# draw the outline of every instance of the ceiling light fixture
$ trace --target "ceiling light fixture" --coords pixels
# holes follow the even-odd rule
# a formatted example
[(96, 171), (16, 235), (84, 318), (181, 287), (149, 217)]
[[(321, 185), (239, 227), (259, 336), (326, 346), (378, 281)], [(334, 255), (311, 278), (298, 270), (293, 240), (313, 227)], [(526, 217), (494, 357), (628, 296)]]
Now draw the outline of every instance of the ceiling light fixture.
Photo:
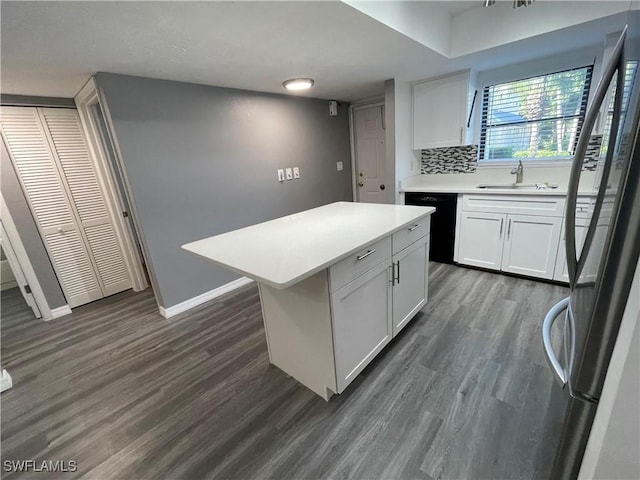
[(290, 79), (283, 82), (282, 84), (286, 89), (295, 91), (300, 90), (305, 90), (311, 88), (314, 84), (314, 80), (309, 78), (297, 78), (293, 79)]
[(525, 7), (532, 4), (536, 0), (514, 0), (513, 4), (513, 8), (516, 8), (524, 6)]
[(492, 5), (494, 5), (496, 0), (484, 0), (484, 7), (488, 7)]

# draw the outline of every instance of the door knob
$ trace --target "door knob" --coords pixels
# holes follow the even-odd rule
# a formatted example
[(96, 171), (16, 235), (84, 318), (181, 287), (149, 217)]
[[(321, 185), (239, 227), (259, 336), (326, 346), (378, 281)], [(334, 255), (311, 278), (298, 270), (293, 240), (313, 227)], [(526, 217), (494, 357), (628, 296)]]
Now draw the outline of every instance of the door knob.
[(380, 190), (385, 190), (385, 188), (386, 188), (384, 184), (381, 184), (380, 186)]
[(64, 233), (64, 230), (60, 227), (57, 229), (58, 233), (62, 233), (60, 234)]
[(361, 180), (359, 183), (358, 181), (358, 186), (361, 187), (365, 186), (364, 185), (364, 184)]

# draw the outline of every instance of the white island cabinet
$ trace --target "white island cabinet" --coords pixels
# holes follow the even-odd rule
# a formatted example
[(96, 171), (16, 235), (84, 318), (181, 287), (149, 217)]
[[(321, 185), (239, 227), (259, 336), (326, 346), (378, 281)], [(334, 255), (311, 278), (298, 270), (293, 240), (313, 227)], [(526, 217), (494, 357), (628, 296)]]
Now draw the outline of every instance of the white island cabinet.
[(333, 394), (342, 392), (349, 384), (427, 302), (428, 253), (431, 207), (426, 207), (339, 202), (184, 245), (184, 249), (256, 280), (259, 288), (269, 356), (272, 363), (326, 400)]

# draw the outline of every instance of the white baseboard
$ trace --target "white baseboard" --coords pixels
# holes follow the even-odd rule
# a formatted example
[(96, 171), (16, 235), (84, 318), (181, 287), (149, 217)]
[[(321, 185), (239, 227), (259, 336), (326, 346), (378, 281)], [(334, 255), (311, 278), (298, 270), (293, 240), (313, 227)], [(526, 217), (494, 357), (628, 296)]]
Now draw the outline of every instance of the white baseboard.
[(242, 277), (238, 279), (180, 303), (167, 308), (160, 306), (159, 309), (161, 315), (167, 319), (184, 312), (227, 293), (253, 282), (252, 278)]
[(63, 306), (52, 309), (51, 310), (51, 319), (53, 319), (58, 318), (71, 313), (72, 311), (69, 305), (63, 305)]
[(8, 372), (4, 369), (2, 369), (2, 371), (0, 381), (0, 392), (2, 392), (12, 387), (12, 378)]

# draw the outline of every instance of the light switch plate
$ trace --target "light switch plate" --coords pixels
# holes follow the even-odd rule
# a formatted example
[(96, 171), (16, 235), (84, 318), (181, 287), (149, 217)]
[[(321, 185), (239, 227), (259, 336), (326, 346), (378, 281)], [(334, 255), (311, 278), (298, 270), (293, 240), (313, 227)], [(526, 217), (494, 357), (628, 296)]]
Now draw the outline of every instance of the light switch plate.
[(300, 171), (299, 167), (293, 167), (293, 175), (294, 179), (299, 179), (300, 177)]
[(336, 161), (336, 167), (337, 171), (343, 171), (343, 163), (342, 161), (338, 161), (337, 163)]
[(285, 180), (285, 174), (284, 169), (278, 169), (277, 171), (278, 181), (280, 182), (284, 182)]
[(293, 179), (293, 175), (292, 168), (286, 168), (285, 171), (286, 176), (286, 180), (291, 180)]

